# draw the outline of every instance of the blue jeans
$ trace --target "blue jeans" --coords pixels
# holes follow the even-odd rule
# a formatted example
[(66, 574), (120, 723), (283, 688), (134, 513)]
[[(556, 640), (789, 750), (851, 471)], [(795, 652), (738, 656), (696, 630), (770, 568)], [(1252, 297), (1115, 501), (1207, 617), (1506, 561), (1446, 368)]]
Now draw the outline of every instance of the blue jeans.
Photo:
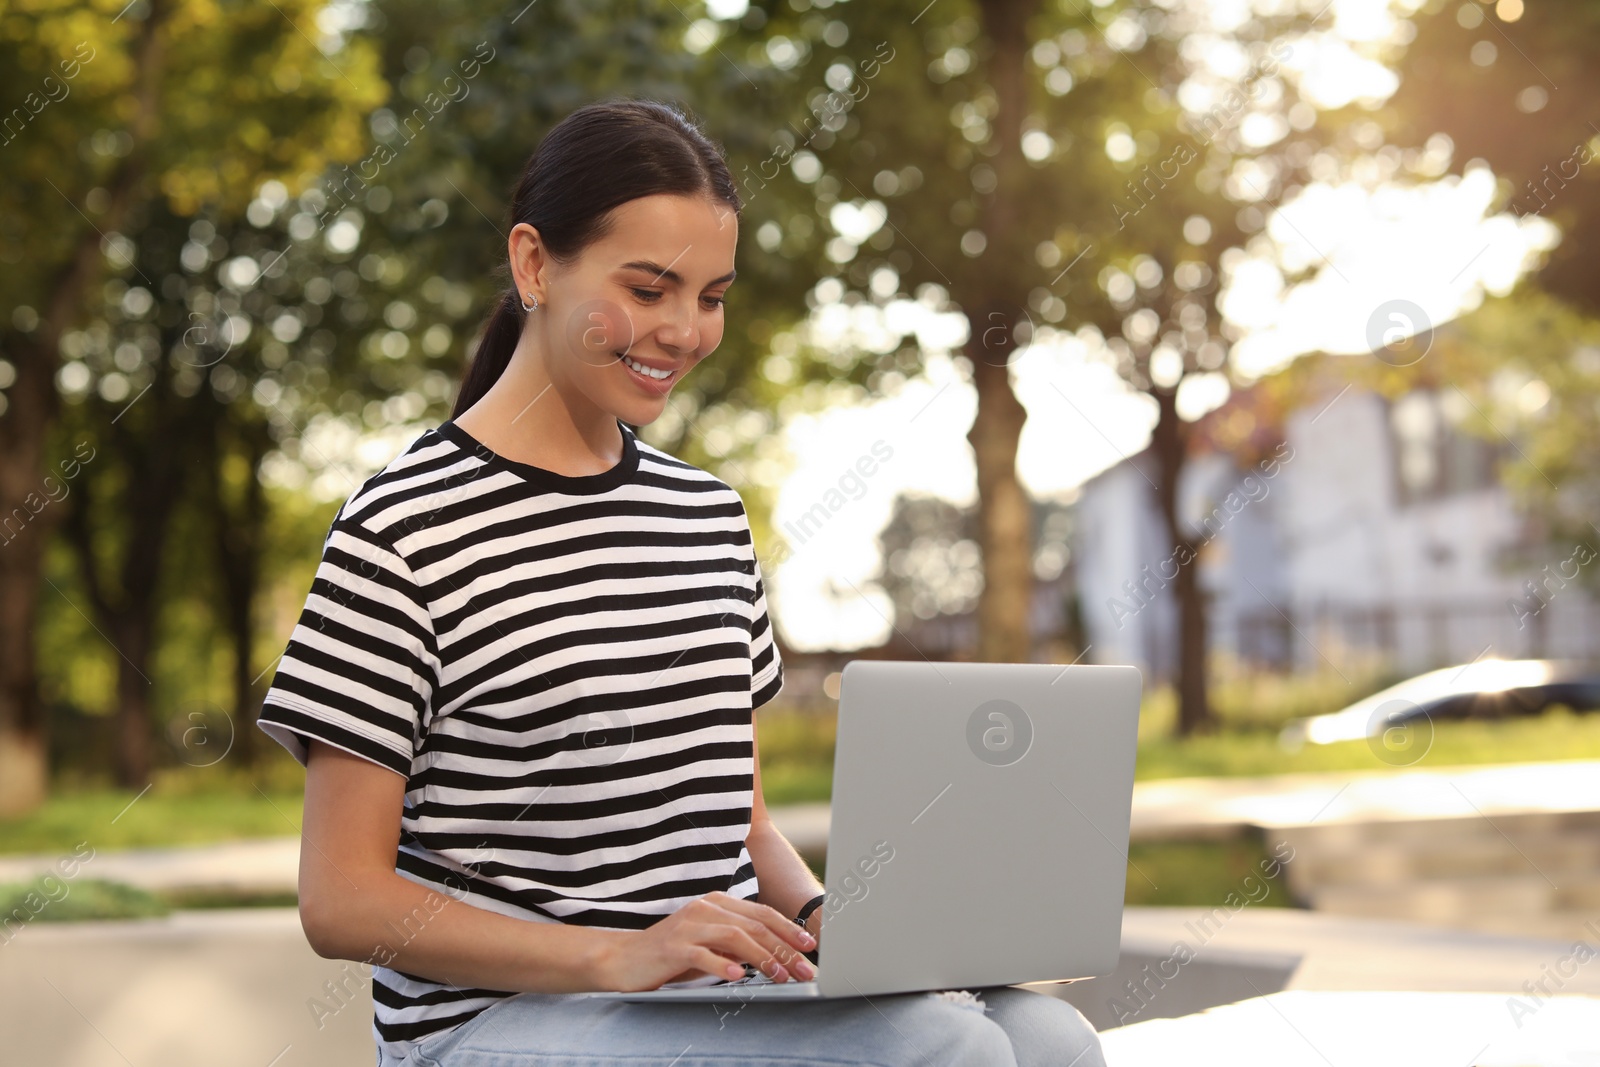
[(751, 1063), (779, 1067), (969, 1067), (1105, 1067), (1097, 1033), (1074, 1006), (1053, 996), (1024, 988), (1002, 986), (975, 990), (976, 1004), (931, 993), (912, 993), (808, 1002), (766, 1003), (757, 1002), (652, 1004), (591, 998), (586, 994), (520, 994), (502, 1001), (453, 1030), (424, 1039), (408, 1056), (403, 1067), (732, 1067)]

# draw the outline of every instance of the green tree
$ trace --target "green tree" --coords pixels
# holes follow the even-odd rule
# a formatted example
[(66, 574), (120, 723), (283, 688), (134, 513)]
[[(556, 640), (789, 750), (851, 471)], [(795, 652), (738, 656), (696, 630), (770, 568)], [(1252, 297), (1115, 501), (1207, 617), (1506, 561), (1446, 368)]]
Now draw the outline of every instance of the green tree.
[[(979, 475), (978, 533), (985, 579), (978, 606), (981, 659), (1031, 659), (1026, 613), (1033, 583), (1030, 509), (1014, 465), (1025, 412), (1015, 392), (1009, 364), (1023, 345), (1069, 330), (1110, 351), (1124, 379), (1151, 397), (1158, 415), (1153, 443), (1159, 469), (1151, 485), (1175, 549), (1194, 548), (1176, 513), (1176, 490), (1187, 453), (1188, 430), (1176, 401), (1189, 378), (1226, 373), (1233, 334), (1217, 308), (1231, 256), (1263, 227), (1270, 206), (1294, 191), (1294, 176), (1309, 155), (1308, 113), (1280, 65), (1289, 43), (1306, 30), (1306, 17), (1256, 18), (1222, 32), (1206, 23), (1206, 12), (1176, 4), (1043, 5), (1028, 0), (808, 10), (774, 9), (763, 38), (814, 91), (818, 114), (803, 147), (777, 156), (815, 191), (814, 215), (831, 222), (836, 205), (881, 212), (885, 222), (866, 244), (842, 246), (826, 224), (794, 253), (843, 286), (851, 303), (931, 288), (968, 319), (965, 362), (979, 402), (969, 435)], [(1205, 608), (1192, 566), (1174, 579), (1181, 623), (1180, 729), (1186, 733), (1207, 727)], [(1205, 48), (1186, 48), (1189, 40), (1235, 49), (1248, 66), (1243, 76), (1223, 77), (1204, 68)], [(915, 365), (914, 352), (905, 349), (868, 362), (870, 383)], [(892, 50), (867, 74), (848, 60), (881, 40)], [(812, 227), (793, 220), (782, 228), (783, 248)], [(828, 112), (828, 88), (860, 99)], [(1062, 394), (1063, 417), (1095, 419)], [(1196, 88), (1207, 107), (1183, 107), (1179, 98)]]
[(1452, 168), (1459, 173), (1471, 160), (1484, 159), (1502, 182), (1502, 201), (1497, 207), (1522, 217), (1539, 214), (1558, 225), (1563, 237), (1538, 275), (1537, 285), (1586, 314), (1600, 314), (1600, 292), (1592, 282), (1600, 265), (1600, 139), (1592, 104), (1600, 93), (1600, 6), (1586, 0), (1509, 1), (1494, 5), (1430, 0), (1414, 18), (1415, 37), (1395, 66), (1401, 82), (1382, 117), (1391, 143), (1414, 147), (1441, 133), (1450, 140)]
[[(297, 429), (280, 412), (282, 397), (301, 389), (334, 389), (363, 378), (363, 370), (336, 359), (343, 351), (323, 324), (366, 313), (364, 302), (339, 295), (323, 257), (293, 246), (294, 216), (268, 209), (286, 197), (281, 184), (269, 180), (239, 218), (208, 208), (190, 218), (158, 200), (130, 212), (127, 225), (133, 262), (125, 277), (113, 277), (98, 291), (101, 299), (60, 342), (64, 363), (58, 377), (68, 438), (98, 445), (64, 508), (64, 532), (78, 559), (78, 579), (97, 627), (116, 649), (117, 781), (135, 789), (148, 782), (158, 702), (175, 696), (154, 690), (163, 603), (186, 584), (215, 585), (213, 610), (232, 649), (232, 733), (239, 762), (249, 762), (253, 750), (257, 671), (250, 658), (267, 508), (260, 469), (277, 438), (293, 440)], [(178, 512), (185, 507), (197, 513), (184, 527), (205, 532), (206, 544), (197, 546), (179, 537)], [(215, 584), (196, 572), (203, 567), (215, 571)]]
[(1568, 569), (1550, 588), (1537, 590), (1541, 596), (1573, 579), (1593, 586), (1598, 570), (1588, 565), (1600, 549), (1600, 530), (1594, 521), (1600, 513), (1600, 486), (1595, 473), (1600, 467), (1600, 320), (1543, 291), (1540, 275), (1507, 297), (1493, 300), (1439, 332), (1428, 358), (1440, 361), (1439, 372), (1472, 403), (1467, 425), (1501, 448), (1501, 478), (1526, 508), (1531, 519), (1530, 540), (1545, 558), (1517, 560), (1533, 571), (1570, 555), (1576, 546), (1585, 546), (1580, 567)]
[[(315, 172), (329, 159), (349, 158), (358, 146), (361, 116), (384, 98), (372, 51), (356, 42), (323, 55), (313, 43), (319, 4), (296, 0), (266, 7), (181, 0), (141, 0), (131, 5), (35, 0), (9, 4), (0, 17), (0, 91), (7, 102), (4, 182), (0, 184), (1, 245), (9, 267), (0, 277), (0, 306), (9, 312), (0, 334), (7, 383), (0, 415), (0, 517), (7, 539), (0, 557), (0, 813), (27, 810), (45, 794), (45, 724), (39, 703), (33, 632), (45, 539), (63, 516), (48, 504), (49, 446), (60, 408), (56, 388), (62, 338), (100, 304), (101, 279), (135, 275), (138, 212), (160, 202), (177, 215), (190, 215), (208, 203), (237, 216), (263, 178)], [(155, 370), (131, 371), (133, 405)]]
[(1497, 208), (1523, 218), (1540, 216), (1555, 224), (1561, 236), (1538, 270), (1509, 297), (1490, 301), (1438, 335), (1430, 360), (1452, 358), (1463, 374), (1458, 385), (1479, 407), (1472, 420), (1487, 437), (1515, 444), (1503, 473), (1554, 550), (1569, 552), (1578, 541), (1600, 549), (1593, 521), (1598, 501), (1593, 473), (1600, 450), (1600, 325), (1600, 291), (1593, 282), (1600, 265), (1600, 139), (1591, 103), (1600, 92), (1600, 69), (1593, 60), (1600, 47), (1600, 6), (1580, 0), (1484, 5), (1432, 2), (1417, 13), (1415, 38), (1397, 67), (1402, 81), (1383, 117), (1391, 143), (1414, 146), (1443, 138), (1457, 173), (1472, 160), (1485, 160), (1501, 181)]

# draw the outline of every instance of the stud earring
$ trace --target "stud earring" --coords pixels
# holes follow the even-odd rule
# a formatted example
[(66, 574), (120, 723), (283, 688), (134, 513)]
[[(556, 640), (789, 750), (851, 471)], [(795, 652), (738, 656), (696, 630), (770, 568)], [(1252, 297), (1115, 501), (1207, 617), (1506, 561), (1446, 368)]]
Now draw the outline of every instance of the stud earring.
[(530, 302), (524, 301), (521, 306), (525, 312), (530, 312), (538, 309), (539, 305), (538, 300), (531, 291), (527, 295)]

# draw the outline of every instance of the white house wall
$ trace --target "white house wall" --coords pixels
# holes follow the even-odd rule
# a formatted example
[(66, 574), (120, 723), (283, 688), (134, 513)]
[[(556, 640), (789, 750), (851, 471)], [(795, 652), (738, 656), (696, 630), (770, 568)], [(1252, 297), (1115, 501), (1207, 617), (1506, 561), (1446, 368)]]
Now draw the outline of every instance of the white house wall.
[[(1392, 669), (1413, 672), (1484, 656), (1595, 656), (1600, 610), (1579, 585), (1556, 580), (1533, 597), (1524, 584), (1546, 563), (1571, 575), (1570, 553), (1552, 549), (1522, 574), (1508, 573), (1501, 562), (1520, 535), (1520, 519), (1506, 490), (1494, 487), (1401, 505), (1387, 407), (1377, 395), (1350, 389), (1330, 404), (1326, 399), (1290, 414), (1285, 426), (1290, 450), (1271, 479), (1238, 468), (1224, 455), (1199, 456), (1187, 466), (1179, 493), (1181, 513), (1196, 522), (1251, 473), (1259, 479), (1255, 497), (1230, 514), (1200, 558), (1200, 580), (1210, 599), (1211, 648), (1316, 671), (1382, 657)], [(1146, 452), (1087, 482), (1077, 506), (1076, 571), (1091, 662), (1132, 663), (1159, 677), (1170, 677), (1176, 661), (1176, 613), (1170, 587), (1142, 593), (1149, 604), (1139, 606), (1128, 586), (1144, 591), (1159, 585), (1160, 563), (1172, 556), (1149, 482), (1135, 465), (1153, 462)]]

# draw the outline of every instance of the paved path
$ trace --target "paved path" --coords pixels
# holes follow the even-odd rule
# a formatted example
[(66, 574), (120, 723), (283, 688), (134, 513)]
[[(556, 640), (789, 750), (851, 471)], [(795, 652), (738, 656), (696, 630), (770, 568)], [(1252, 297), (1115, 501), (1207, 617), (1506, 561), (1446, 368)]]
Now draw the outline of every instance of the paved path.
[[(1175, 1063), (1333, 1067), (1396, 1063), (1445, 1067), (1592, 1064), (1594, 1059), (1513, 1058), (1518, 1036), (1575, 1032), (1592, 1048), (1600, 1032), (1599, 1001), (1571, 999), (1574, 993), (1600, 994), (1600, 960), (1582, 966), (1557, 990), (1565, 1000), (1544, 1002), (1508, 1031), (1507, 997), (1555, 967), (1571, 948), (1563, 943), (1434, 930), (1397, 923), (1329, 918), (1308, 913), (1246, 907), (1226, 918), (1198, 909), (1128, 909), (1123, 932), (1125, 964), (1161, 958), (1182, 938), (1196, 953), (1182, 973), (1201, 977), (1212, 997), (1194, 1007), (1218, 1004), (1213, 978), (1231, 968), (1240, 978), (1240, 1003), (1170, 1021), (1150, 1016), (1190, 1012), (1179, 989), (1152, 984), (1152, 1007), (1121, 1029), (1104, 1031), (1109, 1067), (1168, 1067)], [(0, 946), (0, 1034), (5, 1035), (3, 1062), (51, 1067), (341, 1067), (372, 1063), (370, 986), (357, 965), (317, 958), (306, 945), (293, 908), (181, 913), (155, 921), (27, 925)], [(1249, 989), (1264, 972), (1240, 965), (1287, 955), (1293, 970), (1287, 989), (1263, 984), (1264, 1002)], [(1121, 991), (1123, 978), (1065, 986), (1090, 1009)], [(1482, 1057), (1472, 1058), (1491, 1039), (1503, 1042)], [(1398, 1058), (1399, 1050), (1416, 1050), (1415, 1059)]]
[(179, 913), (160, 920), (29, 924), (0, 945), (0, 1062), (30, 1067), (331, 1067), (373, 1064), (370, 988), (359, 965), (318, 958), (306, 943), (294, 909), (251, 909), (235, 911)]
[[(1064, 985), (1038, 987), (1072, 1002), (1102, 1031), (1162, 1018), (1185, 1017), (1212, 1007), (1284, 991), (1396, 991), (1442, 993), (1522, 993), (1525, 981), (1546, 981), (1551, 993), (1600, 995), (1600, 962), (1572, 967), (1570, 941), (1486, 934), (1394, 921), (1354, 918), (1244, 904), (1238, 908), (1127, 908), (1123, 916), (1122, 957), (1115, 972), (1103, 978)], [(1554, 985), (1547, 976), (1557, 967), (1573, 972)], [(1587, 943), (1600, 949), (1600, 925)]]
[[(213, 845), (115, 851), (97, 851), (90, 860), (77, 866), (77, 877), (103, 879), (155, 890), (214, 888), (266, 893), (296, 891), (300, 840), (297, 836), (236, 841)], [(50, 870), (64, 857), (51, 854), (0, 857), (0, 883), (23, 881)]]
[(1541, 1003), (1531, 1014), (1512, 1016), (1504, 994), (1286, 991), (1178, 1019), (1150, 1021), (1102, 1034), (1108, 1067), (1237, 1067), (1241, 1064), (1267, 1064), (1278, 1067), (1570, 1067), (1600, 1063), (1600, 998), (1561, 995)]
[[(1524, 982), (1539, 981), (1571, 951), (1572, 941), (1481, 933), (1398, 921), (1337, 916), (1288, 908), (1261, 908), (1247, 905), (1239, 909), (1127, 908), (1123, 920), (1123, 950), (1170, 950), (1180, 939), (1201, 954), (1212, 949), (1243, 955), (1287, 953), (1301, 958), (1286, 987), (1291, 990), (1396, 990), (1444, 992), (1523, 991)], [(1600, 958), (1579, 966), (1562, 968), (1575, 971), (1552, 991), (1600, 995)], [(1596, 931), (1586, 941), (1600, 953), (1600, 919), (1597, 915)]]
[(1304, 774), (1251, 778), (1193, 778), (1143, 782), (1136, 785), (1132, 829), (1134, 838), (1203, 829), (1248, 826), (1283, 827), (1381, 821), (1397, 821), (1600, 810), (1600, 760)]

